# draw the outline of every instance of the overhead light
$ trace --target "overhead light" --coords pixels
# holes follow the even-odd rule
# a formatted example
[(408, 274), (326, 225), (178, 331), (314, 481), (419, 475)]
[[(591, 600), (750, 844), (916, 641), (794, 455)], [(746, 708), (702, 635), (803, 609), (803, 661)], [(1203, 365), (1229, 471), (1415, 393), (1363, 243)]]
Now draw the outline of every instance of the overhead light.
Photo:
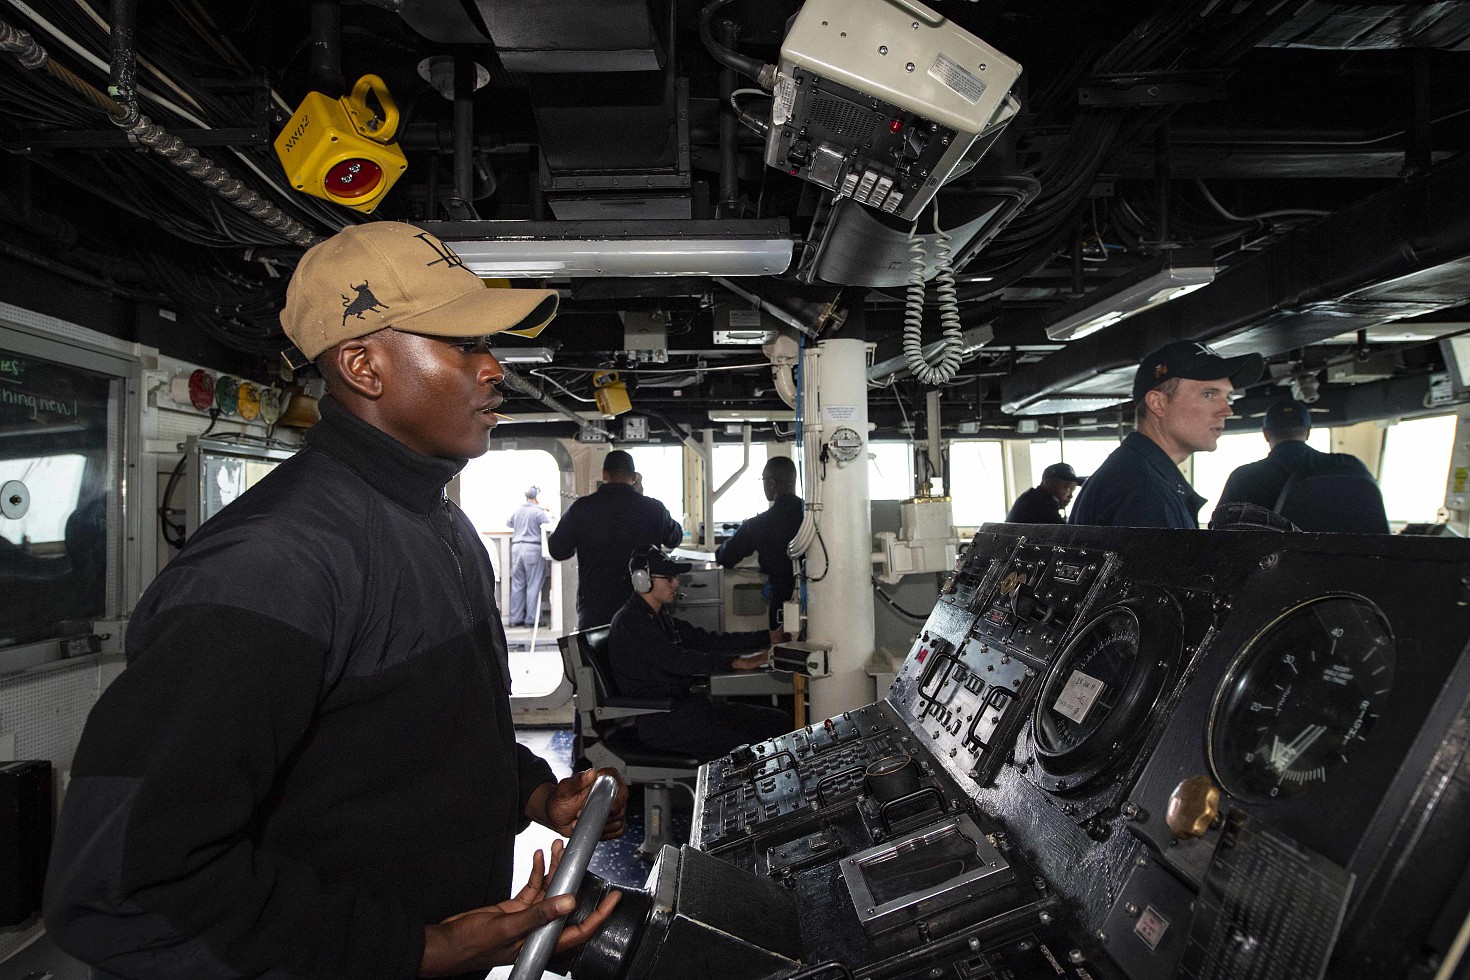
[(765, 409), (747, 410), (731, 410), (710, 410), (708, 414), (711, 422), (732, 423), (748, 423), (789, 422), (795, 420), (795, 412), (791, 410)]
[(1060, 341), (1080, 339), (1146, 310), (1192, 292), (1210, 283), (1215, 273), (1212, 256), (1208, 250), (1190, 249), (1176, 249), (1163, 252), (1157, 259), (1111, 283), (1102, 294), (1091, 294), (1072, 306), (1062, 310), (1057, 321), (1046, 327), (1048, 339)]
[(792, 262), (793, 242), (785, 220), (641, 221), (571, 221), (551, 222), (511, 221), (424, 222), (419, 225), (449, 243), (464, 265), (481, 277), (530, 278), (694, 276), (755, 276), (783, 274)]
[(540, 364), (550, 364), (553, 360), (553, 352), (551, 348), (545, 347), (512, 347), (508, 348), (492, 348), (490, 353), (502, 364), (515, 364), (519, 363)]

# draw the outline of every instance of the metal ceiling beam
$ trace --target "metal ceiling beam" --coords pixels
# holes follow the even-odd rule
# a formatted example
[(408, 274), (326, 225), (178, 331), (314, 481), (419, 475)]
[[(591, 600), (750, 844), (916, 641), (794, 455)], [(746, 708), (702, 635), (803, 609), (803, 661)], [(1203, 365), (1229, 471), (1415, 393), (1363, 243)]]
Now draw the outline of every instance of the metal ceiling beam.
[(1002, 386), (1003, 410), (1018, 415), (1056, 395), (1128, 390), (1123, 380), (1149, 351), (1174, 340), (1203, 340), (1226, 352), (1256, 351), (1270, 356), (1383, 322), (1458, 305), (1470, 297), (1470, 155), (1463, 155), (1419, 177), (1411, 178), (1343, 210), (1226, 270), (1209, 286), (1079, 341), (1012, 375)]

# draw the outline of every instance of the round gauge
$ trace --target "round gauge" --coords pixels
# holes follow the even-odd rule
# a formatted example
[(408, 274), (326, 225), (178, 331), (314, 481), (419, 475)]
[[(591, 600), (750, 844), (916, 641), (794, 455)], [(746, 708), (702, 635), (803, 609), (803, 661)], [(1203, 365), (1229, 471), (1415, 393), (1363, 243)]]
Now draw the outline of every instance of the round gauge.
[(261, 389), (260, 398), (260, 418), (269, 426), (274, 426), (280, 417), (282, 408), (282, 390), (275, 387)]
[(214, 398), (215, 382), (213, 376), (201, 369), (196, 369), (191, 374), (188, 380), (188, 389), (190, 401), (194, 408), (200, 411), (205, 411), (214, 405)]
[(238, 407), (238, 394), (239, 380), (229, 376), (221, 376), (214, 385), (214, 403), (222, 415), (233, 415), (237, 413)]
[(862, 438), (857, 431), (849, 427), (844, 426), (836, 429), (833, 433), (828, 443), (835, 458), (840, 462), (849, 462), (857, 458), (862, 451), (863, 443)]
[(1032, 732), (1039, 770), (1037, 779), (1044, 788), (1054, 791), (1074, 790), (1100, 773), (1130, 747), (1145, 729), (1144, 720), (1157, 700), (1180, 647), (1182, 632), (1176, 606), (1161, 594), (1125, 601), (1106, 608), (1083, 626), (1055, 661), (1045, 680), (1032, 716)]
[(1210, 715), (1208, 744), (1210, 763), (1222, 788), (1239, 798), (1259, 802), (1289, 798), (1328, 780), (1371, 735), (1392, 687), (1395, 664), (1395, 644), (1383, 615), (1366, 600), (1349, 596), (1327, 596), (1299, 605), (1280, 616), (1246, 645), (1218, 689)]
[(239, 384), (237, 391), (237, 411), (242, 418), (251, 422), (259, 416), (261, 407), (260, 394), (261, 388), (250, 381), (244, 381)]

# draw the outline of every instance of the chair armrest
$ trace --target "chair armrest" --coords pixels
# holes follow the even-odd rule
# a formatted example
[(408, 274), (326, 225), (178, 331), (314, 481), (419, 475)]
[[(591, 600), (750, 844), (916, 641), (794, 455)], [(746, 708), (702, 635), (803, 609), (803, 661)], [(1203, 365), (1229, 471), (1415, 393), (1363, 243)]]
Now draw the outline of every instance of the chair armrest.
[(619, 696), (606, 698), (602, 704), (594, 708), (594, 716), (600, 719), (609, 719), (624, 718), (648, 714), (668, 713), (673, 707), (673, 701), (669, 699), (627, 697)]
[(622, 696), (605, 697), (603, 704), (605, 707), (643, 709), (669, 711), (674, 707), (673, 699), (661, 698), (646, 698)]

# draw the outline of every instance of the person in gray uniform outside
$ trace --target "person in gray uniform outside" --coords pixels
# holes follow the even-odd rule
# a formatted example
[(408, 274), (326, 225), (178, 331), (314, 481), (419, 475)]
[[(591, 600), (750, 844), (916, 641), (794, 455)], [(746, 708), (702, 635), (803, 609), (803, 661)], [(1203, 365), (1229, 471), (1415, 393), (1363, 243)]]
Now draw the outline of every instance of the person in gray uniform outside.
[(507, 521), (507, 526), (512, 528), (511, 554), (511, 589), (508, 627), (535, 626), (539, 620), (541, 593), (546, 574), (546, 563), (543, 556), (542, 527), (551, 521), (551, 517), (539, 503), (539, 488), (533, 485), (525, 491), (525, 500)]

